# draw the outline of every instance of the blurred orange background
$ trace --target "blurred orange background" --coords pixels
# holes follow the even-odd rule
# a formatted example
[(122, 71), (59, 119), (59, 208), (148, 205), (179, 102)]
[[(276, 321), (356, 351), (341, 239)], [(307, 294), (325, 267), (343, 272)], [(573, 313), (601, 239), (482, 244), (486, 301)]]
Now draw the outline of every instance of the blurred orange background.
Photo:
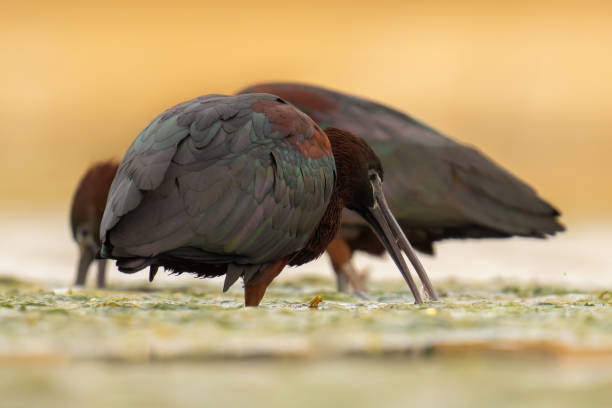
[(28, 2), (4, 1), (0, 7), (0, 130), (1, 206), (8, 212), (17, 209), (68, 208), (75, 185), (91, 161), (120, 157), (137, 134), (162, 110), (181, 101), (206, 93), (232, 93), (253, 82), (286, 80), (316, 84), (367, 97), (408, 112), (451, 137), (475, 146), (534, 186), (547, 199), (573, 218), (609, 216), (612, 196), (612, 2), (523, 2), (507, 4), (485, 1), (463, 2), (356, 1), (338, 2), (142, 2)]

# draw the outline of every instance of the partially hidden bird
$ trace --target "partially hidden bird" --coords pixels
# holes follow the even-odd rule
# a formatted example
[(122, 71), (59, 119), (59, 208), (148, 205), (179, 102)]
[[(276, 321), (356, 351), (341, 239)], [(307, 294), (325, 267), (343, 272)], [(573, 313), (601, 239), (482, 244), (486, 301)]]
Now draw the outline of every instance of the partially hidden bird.
[[(70, 222), (72, 235), (78, 246), (79, 252), (79, 257), (75, 282), (75, 286), (84, 286), (90, 265), (94, 262), (95, 257), (100, 248), (100, 224), (106, 204), (108, 192), (117, 170), (119, 164), (111, 160), (93, 164), (86, 172), (79, 183), (73, 197), (70, 214)], [(97, 262), (97, 288), (104, 288), (106, 279), (106, 260), (100, 258)]]
[[(559, 220), (560, 212), (539, 196), (533, 188), (474, 148), (454, 141), (423, 123), (397, 110), (363, 98), (312, 85), (287, 82), (275, 82), (250, 86), (237, 93), (263, 92), (276, 95), (291, 103), (310, 117), (322, 128), (333, 127), (341, 128), (363, 138), (380, 158), (386, 177), (383, 189), (392, 210), (410, 242), (421, 252), (433, 255), (435, 241), (451, 238), (503, 238), (517, 236), (541, 238), (565, 230)], [(362, 278), (350, 261), (353, 252), (359, 250), (382, 256), (384, 248), (364, 222), (351, 211), (345, 211), (340, 232), (328, 246), (331, 261), (338, 278), (338, 289), (346, 290), (349, 282), (357, 293), (364, 293), (365, 287)]]
[(191, 272), (204, 277), (225, 275), (224, 291), (242, 276), (246, 306), (258, 306), (267, 287), (286, 265), (300, 265), (319, 257), (340, 229), (343, 208), (349, 208), (361, 216), (388, 250), (410, 288), (416, 303), (422, 303), (423, 298), (410, 273), (402, 252), (408, 257), (420, 278), (429, 299), (436, 300), (437, 295), (425, 271), (386, 203), (382, 188), (384, 173), (380, 160), (365, 141), (345, 130), (334, 128), (323, 130), (308, 116), (278, 96), (262, 93), (235, 95), (205, 95), (177, 105), (160, 114), (140, 133), (126, 152), (111, 186), (100, 228), (101, 257), (115, 259), (120, 271), (130, 274), (149, 267), (149, 279), (153, 279), (160, 266), (177, 273)]

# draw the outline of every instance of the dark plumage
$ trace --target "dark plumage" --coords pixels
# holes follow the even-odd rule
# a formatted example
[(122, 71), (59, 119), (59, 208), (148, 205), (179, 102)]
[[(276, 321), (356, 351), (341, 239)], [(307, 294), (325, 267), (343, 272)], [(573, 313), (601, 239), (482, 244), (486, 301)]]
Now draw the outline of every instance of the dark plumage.
[[(104, 210), (109, 189), (117, 170), (118, 164), (112, 161), (95, 163), (87, 171), (79, 183), (73, 198), (70, 217), (72, 235), (79, 247), (79, 259), (75, 284), (79, 286), (84, 286), (87, 275), (88, 269), (99, 249), (99, 228)], [(105, 285), (105, 260), (98, 260), (98, 267), (97, 286), (102, 289)]]
[[(286, 264), (299, 265), (318, 257), (337, 233), (343, 208), (348, 207), (360, 213), (381, 234), (387, 234), (386, 242), (398, 253), (397, 242), (401, 241), (403, 249), (410, 247), (391, 224), (392, 217), (382, 202), (380, 161), (364, 141), (342, 130), (332, 129), (324, 132), (305, 114), (276, 96), (264, 94), (234, 96), (208, 95), (177, 105), (163, 113), (141, 132), (126, 153), (111, 187), (100, 230), (102, 256), (115, 259), (120, 270), (129, 273), (149, 267), (152, 278), (160, 266), (179, 272), (193, 272), (205, 277), (226, 274), (225, 290), (241, 276), (245, 283), (245, 304), (258, 305), (267, 286)], [(421, 299), (403, 261), (396, 257), (399, 267), (410, 284), (417, 302)], [(435, 299), (435, 293), (427, 279), (426, 288)]]
[[(540, 238), (565, 230), (558, 220), (560, 213), (548, 203), (539, 197), (533, 189), (474, 148), (455, 142), (424, 124), (398, 111), (371, 101), (322, 88), (294, 83), (266, 83), (245, 88), (241, 93), (264, 92), (276, 95), (290, 102), (307, 114), (323, 128), (332, 126), (344, 129), (366, 139), (379, 157), (388, 174), (383, 188), (393, 211), (410, 241), (422, 252), (434, 254), (433, 242), (449, 238), (497, 238), (520, 236)], [(347, 213), (343, 219), (341, 236), (353, 250), (363, 250), (375, 254), (382, 254), (384, 249), (359, 217)], [(336, 260), (334, 265), (345, 264)]]

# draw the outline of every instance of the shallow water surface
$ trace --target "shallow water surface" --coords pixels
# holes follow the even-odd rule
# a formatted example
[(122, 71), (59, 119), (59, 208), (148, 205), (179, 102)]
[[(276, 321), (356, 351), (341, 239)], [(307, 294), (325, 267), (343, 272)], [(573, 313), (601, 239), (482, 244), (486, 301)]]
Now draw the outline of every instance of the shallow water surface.
[[(271, 288), (259, 308), (243, 308), (241, 289), (236, 288), (225, 294), (219, 293), (216, 286), (197, 281), (197, 285), (143, 291), (136, 287), (117, 287), (106, 291), (61, 289), (51, 290), (24, 282), (5, 279), (0, 287), (0, 358), (17, 359), (37, 355), (73, 360), (170, 360), (183, 359), (212, 360), (220, 358), (281, 357), (322, 358), (352, 355), (375, 356), (394, 354), (416, 355), (465, 350), (505, 351), (522, 350), (539, 354), (609, 354), (612, 348), (612, 294), (607, 291), (570, 290), (566, 288), (506, 285), (496, 286), (467, 285), (450, 282), (439, 285), (442, 301), (415, 306), (408, 292), (394, 290), (396, 283), (375, 283), (368, 301), (327, 290), (331, 283), (326, 279), (303, 278), (278, 284)], [(308, 302), (318, 294), (324, 299), (316, 309), (310, 308)]]

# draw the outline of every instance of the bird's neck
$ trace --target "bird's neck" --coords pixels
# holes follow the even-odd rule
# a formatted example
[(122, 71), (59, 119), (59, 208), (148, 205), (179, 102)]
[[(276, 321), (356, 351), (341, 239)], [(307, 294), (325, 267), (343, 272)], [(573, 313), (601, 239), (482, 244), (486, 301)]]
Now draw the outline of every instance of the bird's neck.
[(342, 216), (342, 211), (344, 207), (342, 199), (340, 197), (338, 189), (335, 186), (333, 192), (326, 210), (315, 229), (306, 243), (303, 249), (295, 253), (291, 258), (290, 265), (297, 266), (308, 262), (319, 257), (326, 249), (329, 243), (334, 239), (340, 228)]
[(340, 228), (342, 217), (342, 212), (346, 202), (352, 198), (353, 194), (352, 170), (351, 166), (354, 161), (349, 149), (347, 149), (346, 143), (347, 137), (355, 137), (351, 135), (347, 136), (345, 132), (338, 129), (327, 129), (326, 134), (331, 143), (336, 165), (336, 182), (329, 202), (325, 212), (303, 249), (294, 254), (291, 258), (290, 265), (300, 265), (310, 261), (320, 256), (326, 249), (328, 245), (334, 238)]
[(331, 145), (336, 165), (336, 181), (334, 189), (334, 193), (339, 201), (339, 205), (343, 208), (345, 204), (352, 201), (355, 191), (355, 184), (354, 175), (359, 164), (355, 156), (354, 147), (353, 139), (358, 139), (353, 135), (340, 129), (333, 128), (329, 128), (325, 131)]

